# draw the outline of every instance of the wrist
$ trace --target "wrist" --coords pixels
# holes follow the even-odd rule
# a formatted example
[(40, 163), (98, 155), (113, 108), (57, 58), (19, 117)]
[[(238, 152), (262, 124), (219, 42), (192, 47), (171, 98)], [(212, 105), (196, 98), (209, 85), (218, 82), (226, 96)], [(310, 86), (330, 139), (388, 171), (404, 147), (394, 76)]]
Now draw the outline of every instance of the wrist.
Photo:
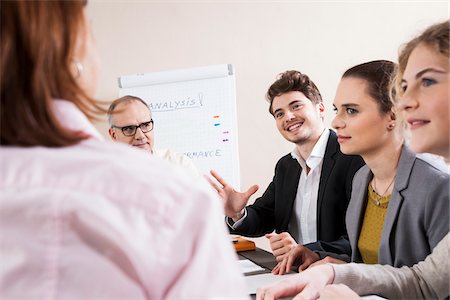
[(242, 210), (239, 212), (238, 212), (233, 216), (230, 218), (234, 221), (232, 222), (236, 222), (242, 218), (244, 214), (244, 209)]
[(328, 279), (328, 284), (333, 284), (333, 283), (335, 279), (335, 271), (332, 265), (333, 264), (328, 264), (324, 265), (326, 266), (328, 270), (327, 271), (328, 276), (329, 280)]

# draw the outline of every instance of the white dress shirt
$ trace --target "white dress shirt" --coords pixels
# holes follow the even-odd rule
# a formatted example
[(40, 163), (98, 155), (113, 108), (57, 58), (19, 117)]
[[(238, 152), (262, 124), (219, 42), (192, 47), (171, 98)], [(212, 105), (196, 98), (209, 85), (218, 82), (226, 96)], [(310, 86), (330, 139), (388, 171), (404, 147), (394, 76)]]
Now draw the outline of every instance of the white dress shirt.
[[(320, 180), (324, 156), (330, 132), (327, 128), (320, 137), (306, 161), (301, 157), (296, 147), (292, 152), (291, 155), (298, 161), (302, 169), (293, 208), (292, 216), (289, 223), (289, 231), (294, 234), (293, 238), (300, 244), (306, 244), (317, 241), (317, 200)], [(307, 166), (310, 170), (307, 175)]]
[[(290, 219), (288, 227), (294, 238), (299, 244), (305, 244), (317, 241), (317, 202), (318, 192), (323, 161), (327, 144), (330, 134), (330, 129), (325, 129), (313, 149), (309, 157), (306, 161), (302, 159), (296, 147), (291, 153), (292, 157), (298, 161), (302, 168), (291, 218)], [(243, 216), (238, 221), (233, 224), (231, 219), (227, 217), (225, 218), (227, 225), (236, 230), (240, 226), (247, 216), (247, 209), (245, 208)], [(310, 168), (309, 174), (306, 174), (306, 165)]]
[(169, 149), (154, 149), (152, 153), (154, 156), (163, 159), (183, 168), (185, 170), (189, 172), (189, 174), (195, 177), (201, 177), (201, 174), (191, 159), (187, 156)]

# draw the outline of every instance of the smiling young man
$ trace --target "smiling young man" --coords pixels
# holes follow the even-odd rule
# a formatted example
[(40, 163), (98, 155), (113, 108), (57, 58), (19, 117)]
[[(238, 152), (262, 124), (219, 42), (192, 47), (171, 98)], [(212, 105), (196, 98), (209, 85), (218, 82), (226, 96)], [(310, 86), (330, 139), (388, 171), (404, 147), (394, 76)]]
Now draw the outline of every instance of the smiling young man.
[(155, 156), (179, 165), (188, 170), (194, 175), (199, 176), (199, 172), (191, 160), (186, 156), (168, 149), (154, 149), (154, 133), (153, 129), (154, 125), (150, 108), (141, 98), (127, 95), (112, 102), (108, 110), (109, 134), (113, 141), (125, 143), (137, 148), (144, 150)]
[[(325, 127), (323, 122), (324, 108), (321, 95), (318, 89), (308, 76), (297, 71), (286, 71), (272, 84), (267, 93), (267, 98), (270, 103), (269, 111), (273, 116), (280, 134), (295, 145), (294, 150), (280, 159), (276, 165), (273, 180), (264, 193), (253, 205), (245, 206), (251, 196), (259, 187), (253, 186), (243, 193), (236, 191), (212, 170), (211, 174), (221, 185), (211, 182), (224, 200), (225, 212), (231, 232), (248, 236), (259, 236), (266, 234), (277, 261), (281, 261), (289, 250), (298, 244), (306, 245), (304, 261), (317, 254), (310, 250), (319, 250), (316, 241), (333, 241), (346, 234), (344, 219), (347, 206), (350, 199), (352, 179), (355, 173), (364, 163), (359, 156), (347, 156), (341, 153), (335, 133)], [(277, 234), (268, 234), (275, 230)]]

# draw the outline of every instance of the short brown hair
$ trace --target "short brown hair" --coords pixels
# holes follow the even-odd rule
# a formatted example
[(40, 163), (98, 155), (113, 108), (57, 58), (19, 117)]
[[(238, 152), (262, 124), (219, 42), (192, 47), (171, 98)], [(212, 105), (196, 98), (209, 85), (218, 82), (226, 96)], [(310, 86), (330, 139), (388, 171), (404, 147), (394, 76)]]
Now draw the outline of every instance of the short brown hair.
[(4, 145), (61, 147), (75, 144), (89, 136), (81, 132), (70, 130), (61, 125), (53, 111), (53, 99), (63, 99), (73, 102), (88, 118), (93, 118), (101, 108), (91, 99), (87, 95), (77, 83), (71, 71), (74, 63), (73, 58), (77, 40), (85, 31), (84, 7), (87, 1), (0, 1), (1, 37), (1, 60), (0, 73), (1, 105), (0, 114), (1, 124), (0, 143)]
[(411, 54), (416, 47), (420, 45), (424, 45), (428, 46), (432, 49), (441, 54), (448, 59), (449, 57), (450, 21), (447, 20), (440, 23), (435, 24), (429, 27), (419, 35), (407, 43), (402, 46), (400, 51), (398, 60), (399, 62), (398, 71), (396, 75), (393, 87), (393, 91), (400, 95), (403, 93), (401, 85), (404, 72), (406, 68), (407, 63)]
[(127, 95), (113, 101), (110, 105), (107, 113), (108, 121), (110, 126), (113, 125), (112, 122), (112, 116), (115, 112), (115, 110), (119, 104), (129, 102), (135, 101), (140, 102), (146, 106), (149, 110), (150, 112), (150, 108), (146, 102), (140, 98), (135, 96)]
[(317, 104), (323, 102), (322, 97), (317, 87), (311, 79), (306, 75), (298, 71), (293, 70), (289, 70), (279, 74), (276, 81), (270, 86), (267, 92), (266, 97), (270, 103), (269, 112), (273, 115), (272, 105), (274, 98), (283, 94), (293, 91), (298, 91), (304, 94), (312, 103)]

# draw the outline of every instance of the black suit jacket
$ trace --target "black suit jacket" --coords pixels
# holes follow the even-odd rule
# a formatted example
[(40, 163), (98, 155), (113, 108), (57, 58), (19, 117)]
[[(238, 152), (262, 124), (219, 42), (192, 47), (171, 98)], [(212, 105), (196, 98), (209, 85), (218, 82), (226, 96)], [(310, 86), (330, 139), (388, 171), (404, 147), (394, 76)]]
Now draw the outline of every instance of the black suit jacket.
[[(352, 180), (355, 173), (364, 163), (360, 156), (347, 156), (340, 151), (335, 132), (330, 130), (330, 136), (326, 147), (319, 184), (317, 210), (317, 239), (325, 241), (334, 241), (346, 234), (345, 215), (350, 198)], [(288, 225), (291, 217), (301, 172), (301, 167), (297, 160), (288, 154), (279, 160), (275, 168), (274, 178), (262, 196), (256, 200), (254, 204), (247, 206), (247, 216), (236, 231), (230, 228), (230, 232), (242, 235), (255, 237), (261, 236), (274, 230), (278, 233), (288, 231)]]

